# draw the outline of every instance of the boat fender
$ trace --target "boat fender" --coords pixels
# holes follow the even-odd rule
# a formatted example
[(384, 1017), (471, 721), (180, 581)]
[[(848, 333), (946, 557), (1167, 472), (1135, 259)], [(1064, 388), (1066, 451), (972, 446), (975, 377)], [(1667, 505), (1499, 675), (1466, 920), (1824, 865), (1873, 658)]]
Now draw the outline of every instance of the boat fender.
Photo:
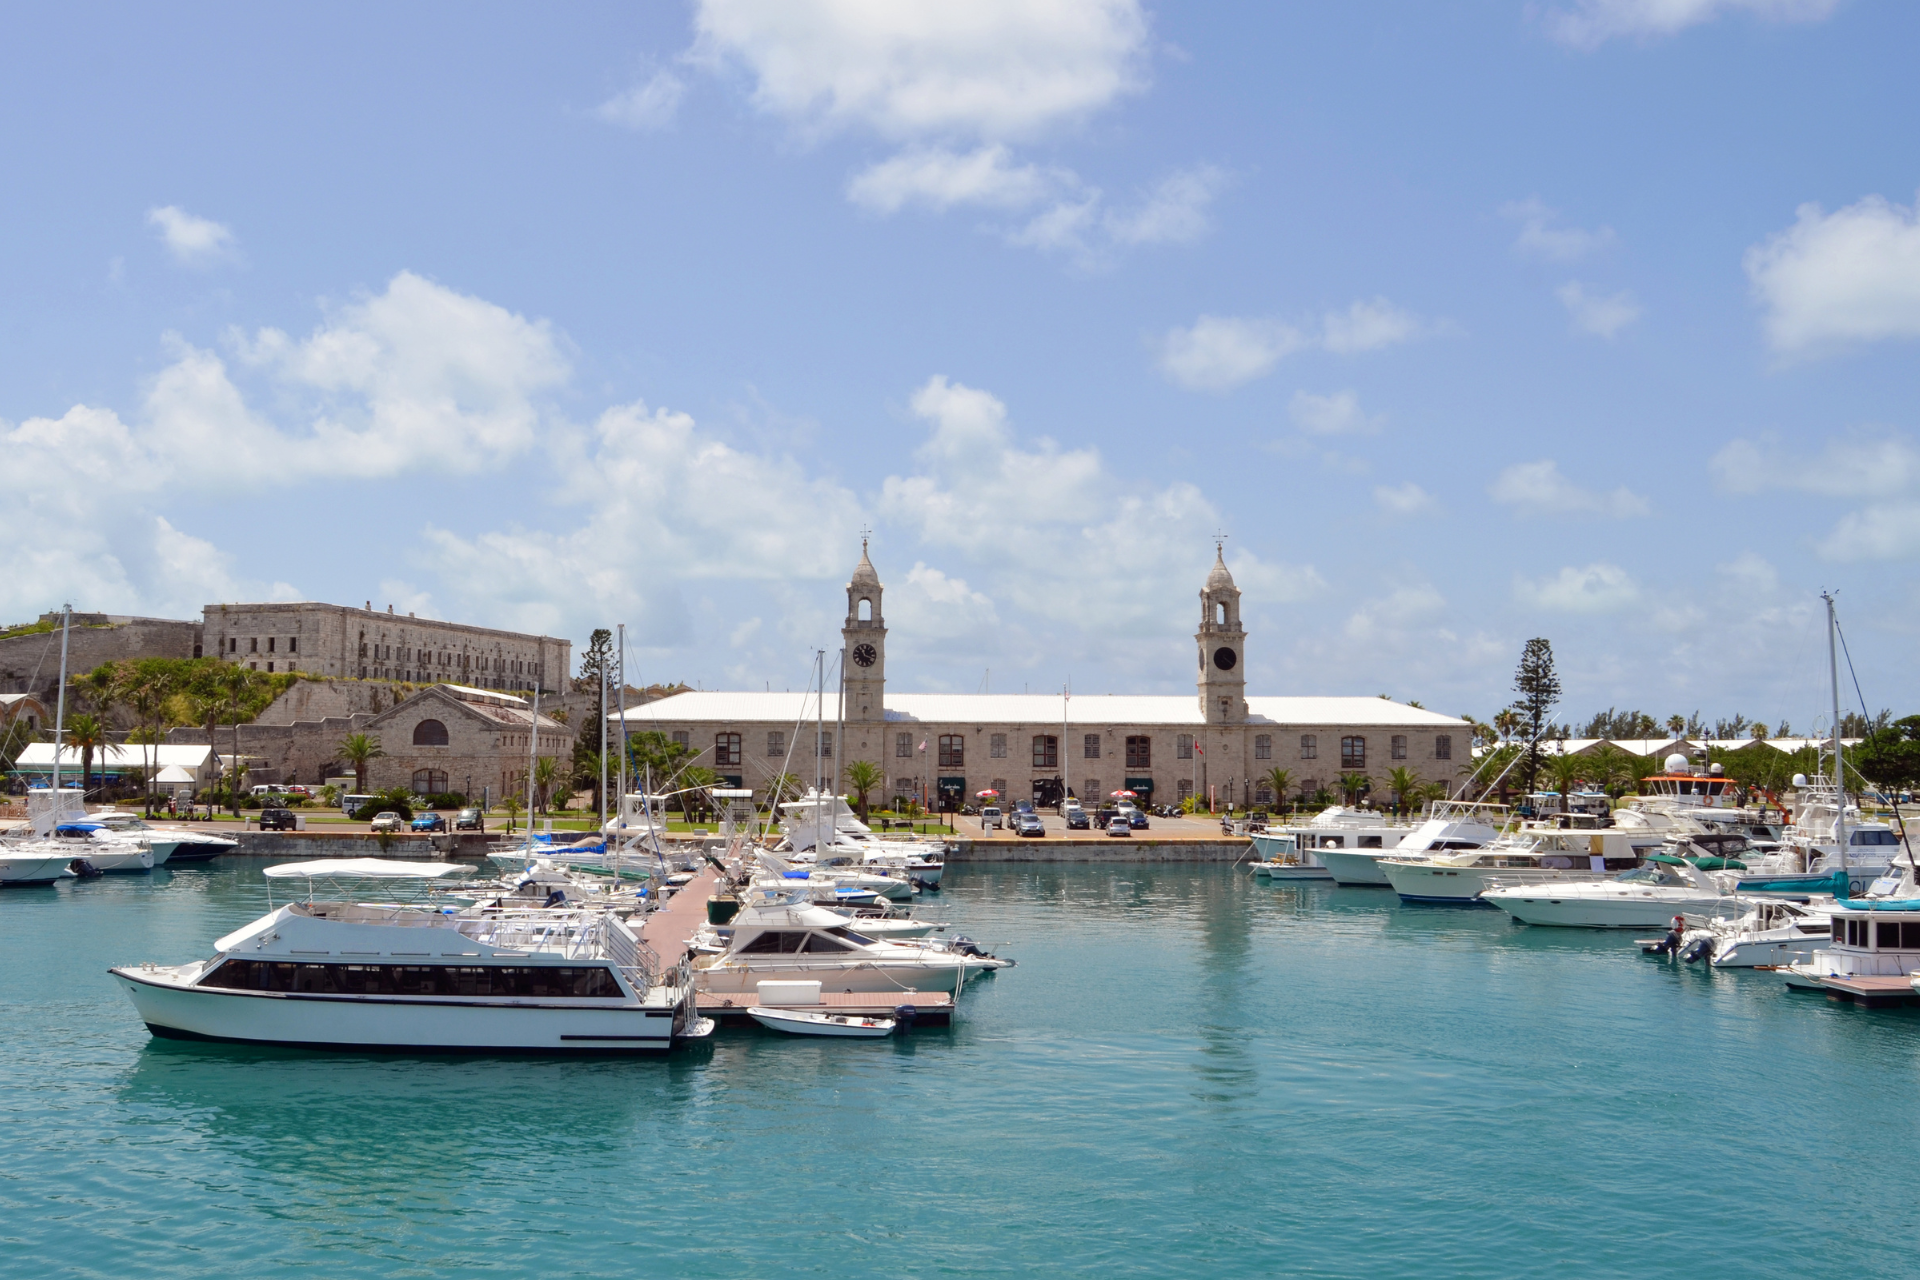
[(1681, 953), (1681, 958), (1685, 963), (1692, 964), (1711, 956), (1712, 952), (1714, 939), (1709, 935), (1698, 939), (1687, 945)]

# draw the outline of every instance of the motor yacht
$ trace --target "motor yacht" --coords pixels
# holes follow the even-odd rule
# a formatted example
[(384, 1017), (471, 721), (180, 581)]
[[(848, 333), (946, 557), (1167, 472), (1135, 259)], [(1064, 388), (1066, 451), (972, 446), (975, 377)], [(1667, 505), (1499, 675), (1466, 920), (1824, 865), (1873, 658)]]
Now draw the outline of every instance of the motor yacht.
[(1674, 915), (1732, 918), (1749, 910), (1751, 904), (1687, 859), (1663, 852), (1648, 855), (1644, 864), (1621, 873), (1611, 879), (1587, 882), (1490, 886), (1481, 892), (1481, 899), (1505, 911), (1521, 923), (1575, 927), (1651, 929), (1665, 927)]
[(419, 891), (471, 872), (468, 866), (368, 859), (306, 861), (266, 869), (269, 884), (305, 884), (304, 895), (216, 941), (211, 958), (179, 965), (139, 964), (109, 970), (157, 1037), (335, 1049), (480, 1052), (657, 1053), (711, 1032), (711, 1021), (697, 1017), (686, 966), (666, 969), (613, 912), (563, 909), (460, 909), (432, 902), (361, 901), (362, 895)]
[(116, 834), (145, 839), (153, 849), (156, 867), (200, 863), (237, 851), (240, 842), (229, 837), (170, 824), (149, 822), (139, 815), (118, 809), (105, 809), (86, 815), (86, 819)]
[(83, 861), (102, 874), (149, 872), (166, 861), (166, 855), (157, 853), (146, 839), (133, 832), (117, 832), (93, 821), (66, 821), (53, 828), (52, 839), (57, 843), (66, 843), (76, 861)]
[(70, 866), (74, 858), (71, 848), (48, 840), (25, 840), (0, 844), (0, 886), (35, 886), (52, 884), (60, 880), (75, 878)]
[(755, 856), (765, 876), (842, 897), (842, 891), (853, 891), (852, 896), (864, 893), (894, 901), (910, 899), (914, 892), (914, 885), (902, 875), (889, 875), (877, 870), (867, 870), (849, 865), (804, 865), (791, 862), (774, 852), (759, 849)]
[(1464, 905), (1478, 903), (1482, 892), (1492, 887), (1601, 881), (1643, 864), (1646, 853), (1658, 849), (1660, 843), (1641, 838), (1649, 847), (1636, 847), (1627, 833), (1611, 831), (1523, 833), (1503, 838), (1482, 848), (1409, 859), (1391, 856), (1379, 860), (1378, 866), (1403, 901)]
[(918, 838), (892, 838), (873, 832), (841, 797), (809, 789), (805, 796), (780, 805), (782, 839), (773, 849), (792, 862), (863, 866), (896, 873), (929, 886), (937, 886), (944, 872), (945, 844)]
[(1828, 990), (1830, 979), (1894, 979), (1897, 987), (1920, 991), (1905, 980), (1920, 969), (1920, 900), (1909, 898), (1874, 901), (1844, 899), (1833, 904), (1828, 941), (1807, 960), (1789, 965), (1783, 970), (1788, 987), (1803, 990)]
[(1712, 964), (1717, 967), (1775, 967), (1811, 961), (1815, 952), (1831, 942), (1834, 902), (1828, 898), (1801, 902), (1780, 898), (1757, 899), (1748, 914), (1732, 920), (1709, 920), (1705, 926), (1713, 938)]
[[(1377, 862), (1385, 856), (1407, 858), (1482, 848), (1496, 839), (1509, 811), (1502, 805), (1462, 801), (1432, 801), (1424, 819), (1418, 826), (1363, 828), (1336, 817), (1327, 827), (1345, 827), (1336, 833), (1310, 824), (1307, 828), (1293, 828), (1336, 883), (1345, 886), (1391, 886)], [(1336, 813), (1331, 809), (1316, 817), (1315, 823)]]
[(709, 927), (696, 937), (693, 977), (701, 991), (728, 994), (753, 994), (762, 980), (819, 980), (825, 990), (837, 992), (955, 991), (974, 977), (1012, 966), (1013, 961), (992, 956), (958, 938), (948, 942), (883, 940), (862, 933), (844, 915), (806, 901), (802, 895), (769, 886), (752, 889), (753, 896), (726, 927)]

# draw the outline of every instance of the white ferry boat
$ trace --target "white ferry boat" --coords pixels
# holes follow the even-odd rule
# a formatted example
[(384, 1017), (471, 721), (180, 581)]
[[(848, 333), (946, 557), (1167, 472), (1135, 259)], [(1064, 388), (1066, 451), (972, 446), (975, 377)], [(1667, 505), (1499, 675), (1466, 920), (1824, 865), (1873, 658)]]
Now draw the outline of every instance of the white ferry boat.
[[(419, 889), (470, 874), (466, 865), (351, 859), (290, 864), (267, 869), (268, 882), (304, 881), (307, 895), (216, 941), (212, 958), (181, 965), (141, 964), (110, 969), (154, 1036), (313, 1048), (394, 1051), (593, 1053), (659, 1053), (711, 1031), (711, 1022), (697, 1017), (686, 966), (663, 972), (658, 960), (613, 912), (563, 909), (459, 909), (426, 900), (403, 904), (357, 901), (355, 890)], [(328, 901), (314, 897), (315, 885), (349, 890)]]

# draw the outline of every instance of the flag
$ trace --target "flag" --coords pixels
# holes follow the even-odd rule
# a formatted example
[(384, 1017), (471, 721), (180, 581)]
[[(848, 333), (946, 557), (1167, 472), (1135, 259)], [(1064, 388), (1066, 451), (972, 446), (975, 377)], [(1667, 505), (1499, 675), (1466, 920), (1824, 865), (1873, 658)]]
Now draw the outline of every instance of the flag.
[(1197, 740), (1194, 744), (1194, 750), (1199, 756), (1204, 756), (1204, 748)]
[(921, 752), (925, 752), (927, 747), (927, 740), (923, 740), (919, 743), (918, 750)]

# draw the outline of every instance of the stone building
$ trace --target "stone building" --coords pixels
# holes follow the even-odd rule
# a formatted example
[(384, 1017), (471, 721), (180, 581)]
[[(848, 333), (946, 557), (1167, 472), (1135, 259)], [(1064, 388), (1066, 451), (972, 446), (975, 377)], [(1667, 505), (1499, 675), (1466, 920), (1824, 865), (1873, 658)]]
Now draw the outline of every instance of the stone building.
[(882, 795), (956, 804), (990, 788), (1006, 798), (1052, 803), (1062, 788), (1087, 801), (1124, 789), (1161, 804), (1197, 795), (1219, 805), (1273, 802), (1266, 776), (1274, 767), (1288, 771), (1292, 790), (1309, 793), (1347, 773), (1366, 774), (1380, 795), (1393, 768), (1406, 767), (1423, 781), (1455, 783), (1471, 766), (1470, 727), (1465, 721), (1374, 696), (1249, 696), (1244, 688), (1247, 636), (1241, 620), (1240, 593), (1219, 554), (1201, 590), (1195, 695), (1098, 695), (906, 694), (887, 691), (883, 586), (865, 550), (848, 586), (843, 641), (844, 699), (829, 691), (823, 712), (813, 694), (688, 691), (627, 712), (628, 730), (658, 729), (696, 749), (697, 759), (736, 785), (763, 790), (782, 771), (845, 789), (840, 763), (863, 759), (878, 765), (888, 778)]
[[(199, 656), (201, 627), (199, 622), (75, 612), (67, 639), (69, 675), (78, 675), (110, 661), (156, 657), (187, 658)], [(33, 694), (50, 704), (56, 695), (60, 669), (62, 614), (52, 613), (41, 616), (40, 624), (51, 624), (52, 629), (25, 631), (0, 637), (0, 692)]]
[(317, 603), (206, 605), (201, 626), (204, 652), (263, 671), (298, 671), (321, 675), (425, 683), (449, 682), (493, 690), (560, 689), (570, 676), (570, 641), (432, 620), (372, 610)]

